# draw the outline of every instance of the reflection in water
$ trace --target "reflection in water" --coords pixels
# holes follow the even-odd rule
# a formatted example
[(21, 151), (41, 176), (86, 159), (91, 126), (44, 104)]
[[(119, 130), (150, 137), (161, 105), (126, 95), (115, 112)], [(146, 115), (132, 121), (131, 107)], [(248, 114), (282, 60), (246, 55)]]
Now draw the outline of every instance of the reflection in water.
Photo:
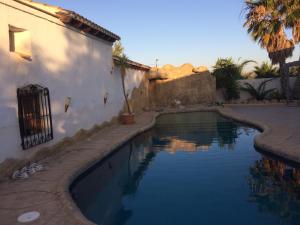
[[(111, 156), (82, 175), (71, 187), (72, 196), (85, 216), (97, 224), (114, 225), (146, 225), (219, 224), (256, 224), (298, 224), (300, 211), (299, 206), (299, 169), (289, 167), (281, 162), (260, 156), (253, 148), (253, 138), (257, 131), (221, 117), (214, 113), (187, 113), (181, 114), (164, 115), (158, 119), (157, 124), (153, 129), (138, 136)], [(250, 202), (247, 197), (250, 192)]]
[(268, 158), (263, 156), (261, 160), (256, 160), (255, 165), (250, 168), (249, 184), (251, 189), (250, 199), (249, 200), (258, 204), (259, 210), (262, 212), (271, 213), (279, 217), (283, 225), (284, 224), (299, 224), (300, 218), (300, 169), (289, 166), (283, 162), (278, 160)]
[(254, 129), (250, 129), (240, 126), (236, 123), (232, 123), (223, 117), (217, 116), (213, 113), (192, 114), (188, 113), (188, 115), (182, 114), (176, 116), (172, 115), (165, 115), (160, 118), (159, 119), (156, 126), (153, 130), (152, 134), (155, 139), (155, 146), (162, 146), (164, 151), (175, 153), (178, 151), (185, 151), (189, 152), (200, 151), (207, 151), (213, 143), (217, 143), (222, 148), (234, 149), (235, 140), (238, 139), (239, 129), (248, 129), (248, 134)]

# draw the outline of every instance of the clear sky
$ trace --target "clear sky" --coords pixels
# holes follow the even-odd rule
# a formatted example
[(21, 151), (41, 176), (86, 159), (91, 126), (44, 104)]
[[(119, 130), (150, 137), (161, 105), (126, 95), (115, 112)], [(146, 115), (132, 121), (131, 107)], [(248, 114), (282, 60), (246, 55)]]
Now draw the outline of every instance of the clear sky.
[[(75, 11), (100, 25), (121, 36), (123, 46), (125, 47), (125, 53), (133, 60), (152, 66), (155, 64), (155, 59), (159, 58), (159, 65), (169, 64), (180, 65), (188, 62), (194, 64), (195, 66), (204, 65), (211, 67), (215, 62), (218, 57), (229, 57), (255, 60), (259, 62), (268, 59), (266, 51), (261, 49), (258, 44), (253, 42), (243, 27), (244, 17), (241, 13), (244, 6), (243, 0), (230, 0), (226, 1), (222, 0), (185, 0), (183, 1), (175, 0), (77, 0), (41, 0), (41, 1)], [(299, 53), (299, 47), (294, 51)]]

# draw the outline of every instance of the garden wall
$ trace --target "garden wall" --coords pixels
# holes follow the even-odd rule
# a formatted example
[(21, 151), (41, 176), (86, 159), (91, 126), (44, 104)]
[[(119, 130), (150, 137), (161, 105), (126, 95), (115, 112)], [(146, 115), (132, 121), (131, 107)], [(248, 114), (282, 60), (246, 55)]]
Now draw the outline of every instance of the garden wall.
[[(267, 80), (269, 80), (272, 78), (262, 78), (258, 79), (249, 79), (239, 80), (238, 82), (240, 86), (244, 86), (245, 83), (248, 83), (252, 85), (256, 88), (263, 82)], [(266, 84), (266, 90), (274, 88), (278, 89), (281, 93), (281, 89), (280, 78), (275, 78)], [(252, 99), (252, 96), (248, 93), (244, 91), (240, 91), (240, 97), (239, 101), (243, 101), (247, 100)], [(223, 96), (223, 94), (221, 90), (217, 90), (217, 101), (222, 102), (226, 101), (225, 100)], [(290, 77), (290, 87), (293, 89), (296, 79), (296, 77)]]
[(180, 105), (188, 105), (195, 104), (210, 103), (215, 101), (216, 92), (216, 88), (215, 80), (212, 75), (208, 72), (198, 73), (189, 75), (175, 79), (151, 81), (149, 85), (150, 101), (151, 106), (159, 107), (170, 106), (174, 105), (176, 101), (180, 101)]

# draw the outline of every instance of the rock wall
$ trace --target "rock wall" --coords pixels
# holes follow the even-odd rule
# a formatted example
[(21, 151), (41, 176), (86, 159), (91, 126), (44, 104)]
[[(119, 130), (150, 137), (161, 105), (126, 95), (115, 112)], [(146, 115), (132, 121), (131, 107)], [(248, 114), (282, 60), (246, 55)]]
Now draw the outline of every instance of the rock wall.
[(215, 101), (216, 93), (216, 85), (215, 80), (208, 71), (207, 72), (197, 73), (192, 74), (185, 76), (181, 76), (180, 78), (163, 80), (157, 80), (151, 81), (149, 85), (150, 105), (153, 107), (157, 107), (172, 106), (177, 104), (186, 105), (210, 103)]
[(174, 66), (170, 64), (164, 65), (163, 67), (159, 68), (153, 67), (150, 72), (150, 77), (154, 79), (156, 78), (169, 79), (175, 79), (187, 76), (195, 73), (199, 73), (208, 72), (208, 68), (205, 66), (194, 67), (192, 64), (186, 63), (178, 67)]

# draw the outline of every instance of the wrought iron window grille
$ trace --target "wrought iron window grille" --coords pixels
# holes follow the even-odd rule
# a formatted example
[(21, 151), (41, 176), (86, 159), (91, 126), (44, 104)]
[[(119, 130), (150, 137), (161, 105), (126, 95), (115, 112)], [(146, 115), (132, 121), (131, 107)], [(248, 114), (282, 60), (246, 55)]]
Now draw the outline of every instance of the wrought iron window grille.
[(53, 139), (53, 132), (51, 110), (50, 97), (48, 88), (43, 87), (39, 85), (30, 85), (17, 89), (18, 109), (19, 126), (20, 130), (22, 148), (25, 150), (40, 144), (45, 143)]

